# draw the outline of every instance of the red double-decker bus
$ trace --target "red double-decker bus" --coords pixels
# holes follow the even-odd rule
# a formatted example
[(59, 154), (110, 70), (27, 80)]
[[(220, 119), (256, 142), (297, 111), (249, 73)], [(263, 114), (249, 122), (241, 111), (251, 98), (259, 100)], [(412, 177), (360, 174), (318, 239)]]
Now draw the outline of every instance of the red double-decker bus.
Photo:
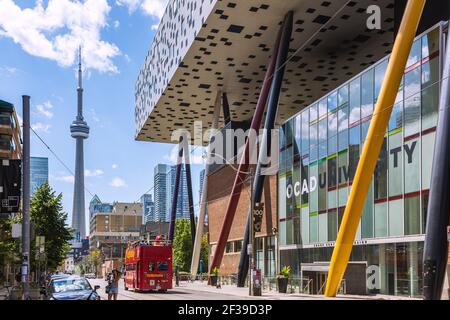
[(136, 291), (147, 291), (156, 290), (164, 292), (172, 288), (172, 246), (166, 242), (158, 240), (151, 242), (134, 242), (126, 249), (125, 264), (126, 270), (124, 280), (125, 290), (132, 289)]

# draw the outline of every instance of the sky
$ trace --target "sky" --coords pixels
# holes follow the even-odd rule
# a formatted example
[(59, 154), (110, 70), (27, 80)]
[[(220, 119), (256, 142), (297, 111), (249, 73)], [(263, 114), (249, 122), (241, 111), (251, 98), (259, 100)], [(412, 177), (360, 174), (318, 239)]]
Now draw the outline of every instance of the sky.
[[(85, 149), (86, 227), (88, 231), (88, 206), (93, 194), (97, 194), (103, 202), (130, 202), (139, 201), (141, 195), (153, 187), (153, 169), (159, 163), (174, 164), (175, 154), (174, 144), (167, 144), (135, 141), (134, 108), (135, 110), (134, 85), (168, 0), (34, 0), (0, 0), (0, 99), (13, 103), (19, 116), (22, 117), (22, 95), (29, 95), (31, 99), (31, 126), (69, 168), (74, 171), (75, 141), (70, 135), (70, 124), (76, 117), (77, 77), (77, 48), (81, 44), (83, 59), (84, 117), (90, 127), (90, 136), (84, 143)], [(70, 225), (73, 196), (73, 176), (31, 132), (31, 156), (49, 157), (49, 184), (58, 193), (62, 193), (64, 210), (69, 214), (68, 221)], [(200, 159), (192, 165), (194, 203), (198, 204), (199, 174), (204, 167)], [(196, 160), (202, 151), (198, 148), (193, 150)]]

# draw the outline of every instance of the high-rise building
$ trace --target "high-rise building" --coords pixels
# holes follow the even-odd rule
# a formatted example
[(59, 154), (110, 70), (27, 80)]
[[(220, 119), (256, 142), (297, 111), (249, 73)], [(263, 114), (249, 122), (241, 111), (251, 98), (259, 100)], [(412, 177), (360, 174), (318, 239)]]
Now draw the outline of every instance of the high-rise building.
[(43, 184), (48, 181), (48, 158), (44, 157), (31, 157), (30, 160), (30, 170), (31, 194), (33, 195), (36, 190)]
[[(182, 164), (181, 170), (181, 174), (179, 187), (178, 194), (176, 214), (176, 218), (189, 218), (189, 204), (187, 188), (187, 183), (185, 166)], [(176, 172), (176, 165), (170, 166), (168, 174), (168, 197), (167, 199), (169, 204), (168, 207), (168, 212), (167, 221), (170, 221), (170, 216), (171, 212), (173, 195), (175, 190)]]
[(142, 209), (143, 213), (143, 222), (144, 224), (148, 222), (154, 222), (155, 220), (155, 206), (151, 194), (143, 194), (141, 198)]
[(21, 135), (20, 130), (20, 126), (16, 112), (13, 104), (2, 100), (0, 100), (0, 159), (20, 159), (22, 150), (21, 147), (20, 137)]
[(77, 115), (75, 120), (70, 127), (71, 135), (76, 141), (75, 173), (72, 219), (72, 228), (75, 229), (75, 238), (84, 239), (86, 235), (85, 218), (85, 204), (84, 181), (84, 139), (89, 138), (89, 127), (84, 119), (82, 111), (83, 107), (82, 69), (81, 68), (81, 47), (79, 51), (78, 86), (77, 91)]
[(154, 169), (154, 199), (155, 221), (166, 221), (167, 214), (169, 210), (167, 204), (168, 204), (167, 195), (168, 197), (167, 190), (167, 182), (168, 170), (169, 166), (165, 164), (158, 164)]
[[(176, 166), (172, 166), (164, 164), (158, 164), (154, 170), (154, 221), (170, 221), (170, 217), (172, 205), (172, 201), (174, 192), (176, 175)], [(187, 183), (185, 167), (182, 166), (179, 190), (178, 192), (177, 207), (176, 214), (177, 218), (189, 218), (189, 206), (187, 188)]]

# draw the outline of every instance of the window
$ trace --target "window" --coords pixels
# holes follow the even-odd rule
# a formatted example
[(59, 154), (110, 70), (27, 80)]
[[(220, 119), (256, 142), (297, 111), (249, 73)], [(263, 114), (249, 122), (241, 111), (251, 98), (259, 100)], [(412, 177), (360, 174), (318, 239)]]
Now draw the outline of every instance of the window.
[(318, 108), (317, 104), (315, 104), (309, 108), (309, 117), (310, 122), (312, 122), (318, 119)]
[(325, 98), (320, 101), (319, 100), (318, 107), (318, 113), (319, 119), (325, 115), (327, 114), (327, 98)]
[(419, 66), (405, 74), (405, 78), (404, 95), (405, 100), (417, 93), (420, 92), (421, 88), (421, 67)]
[(417, 39), (413, 44), (407, 61), (406, 68), (410, 67), (419, 62), (420, 62), (421, 58), (421, 40), (419, 39)]
[(338, 93), (336, 92), (334, 92), (328, 96), (328, 110), (329, 112), (333, 111), (337, 108), (338, 104)]
[(370, 70), (363, 74), (361, 78), (362, 87), (361, 94), (361, 120), (368, 116), (372, 115), (373, 111), (374, 93), (374, 70), (370, 68)]
[(439, 61), (438, 57), (436, 57), (422, 65), (422, 85), (423, 89), (422, 94), (422, 130), (427, 130), (425, 129), (431, 128), (437, 125), (438, 112), (439, 100)]
[(328, 137), (332, 137), (336, 135), (338, 130), (338, 112), (337, 112), (330, 114), (328, 117)]
[(421, 148), (420, 143), (420, 138), (415, 139), (404, 142), (404, 165), (405, 189), (405, 193), (415, 192), (420, 190), (420, 152)]
[(328, 160), (328, 173), (327, 177), (328, 183), (328, 207), (329, 209), (336, 208), (337, 206), (337, 156), (335, 156), (329, 159)]
[(372, 181), (369, 188), (365, 202), (361, 220), (361, 238), (372, 238), (373, 236), (373, 203), (374, 199), (373, 192), (373, 181)]
[(309, 112), (307, 111), (302, 113), (301, 118), (301, 145), (302, 155), (305, 155), (309, 150)]
[(328, 241), (335, 241), (337, 236), (337, 210), (335, 209), (333, 210), (328, 211), (327, 217), (328, 219), (328, 225), (327, 229), (328, 231)]
[(402, 101), (397, 103), (393, 106), (393, 107), (388, 126), (388, 132), (392, 132), (394, 130), (401, 128), (403, 125), (403, 103)]
[(309, 208), (307, 207), (301, 209), (301, 238), (302, 244), (308, 244), (309, 242)]
[(405, 227), (405, 235), (411, 235), (420, 234), (420, 196), (413, 197), (409, 197), (405, 198), (405, 215), (404, 219)]
[(361, 118), (361, 92), (360, 94), (361, 87), (360, 82), (360, 78), (358, 77), (357, 79), (353, 80), (350, 84), (350, 108), (349, 121), (350, 125), (360, 120)]
[(403, 146), (403, 140), (401, 131), (400, 133), (393, 134), (389, 136), (389, 192), (389, 196), (394, 196), (402, 194), (403, 192), (402, 176), (403, 172), (403, 153), (404, 155)]
[(387, 202), (383, 202), (379, 203), (375, 203), (375, 237), (383, 237), (387, 236), (388, 232), (387, 231)]
[(389, 235), (392, 236), (400, 236), (404, 234), (403, 229), (403, 199), (398, 199), (400, 200), (389, 201)]
[(405, 128), (405, 132), (403, 136), (408, 137), (417, 133), (420, 131), (420, 116), (421, 112), (420, 110), (421, 98), (421, 94), (417, 94), (408, 99), (405, 100), (404, 106)]
[(319, 174), (318, 179), (318, 187), (319, 191), (318, 200), (318, 211), (320, 212), (327, 209), (327, 173), (326, 174), (327, 168), (327, 164), (326, 159), (322, 159), (324, 160), (319, 160), (318, 169)]
[(388, 139), (384, 138), (381, 150), (378, 159), (376, 167), (374, 174), (374, 193), (375, 199), (381, 199), (387, 197), (387, 166), (388, 168), (387, 161), (387, 140)]
[(287, 245), (294, 244), (293, 239), (293, 220), (291, 219), (286, 221), (286, 243)]
[(231, 242), (227, 242), (226, 247), (226, 253), (233, 253), (234, 251), (234, 243), (230, 241)]
[(164, 261), (160, 262), (158, 262), (157, 265), (157, 269), (159, 272), (162, 271), (168, 271), (168, 263)]
[(327, 223), (328, 225), (327, 218), (327, 214), (326, 212), (324, 213), (319, 213), (318, 217), (319, 231), (319, 237), (318, 241), (321, 242), (326, 242), (328, 238)]
[(348, 107), (344, 107), (338, 110), (338, 132), (341, 132), (348, 129), (348, 119), (349, 109)]
[(314, 124), (310, 126), (310, 145), (311, 147), (318, 144), (318, 135), (317, 129), (318, 125), (316, 124)]
[(346, 107), (348, 107), (349, 97), (349, 86), (347, 85), (345, 85), (339, 89), (338, 92), (338, 108), (340, 109)]
[(375, 67), (375, 102), (377, 101), (381, 88), (385, 74), (387, 68), (388, 62), (388, 60), (386, 59)]
[(314, 243), (318, 241), (318, 216), (317, 212), (312, 212), (311, 214), (310, 212), (309, 219), (310, 225), (309, 227), (310, 243)]
[(439, 32), (439, 28), (437, 28), (422, 37), (421, 42), (422, 48), (422, 59), (426, 58), (430, 56), (431, 56), (439, 51), (439, 38), (440, 34)]
[(360, 126), (359, 125), (352, 127), (349, 131), (349, 164), (348, 168), (349, 172), (349, 177), (350, 181), (353, 181), (354, 175), (355, 175), (359, 159), (359, 155), (360, 133)]
[(433, 157), (429, 156), (434, 154), (435, 132), (433, 132), (422, 136), (422, 190), (426, 190), (430, 188), (430, 184), (432, 169), (432, 165)]

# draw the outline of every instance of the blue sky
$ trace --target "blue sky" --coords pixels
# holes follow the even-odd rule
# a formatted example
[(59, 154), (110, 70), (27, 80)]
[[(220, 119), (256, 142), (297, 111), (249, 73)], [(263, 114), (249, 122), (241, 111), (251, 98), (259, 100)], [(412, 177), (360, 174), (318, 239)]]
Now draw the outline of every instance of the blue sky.
[[(135, 201), (153, 185), (153, 168), (158, 163), (171, 163), (174, 145), (134, 141), (134, 85), (167, 0), (97, 0), (75, 1), (66, 0), (32, 1), (0, 0), (0, 98), (15, 104), (18, 115), (22, 115), (21, 95), (31, 95), (31, 122), (36, 131), (69, 167), (74, 169), (75, 140), (70, 137), (69, 127), (76, 115), (76, 47), (81, 43), (83, 47), (84, 73), (84, 116), (91, 130), (89, 139), (85, 141), (85, 187), (105, 202), (120, 201)], [(70, 174), (32, 133), (31, 155), (49, 157), (50, 184), (58, 192), (63, 193), (64, 210), (71, 216), (73, 189), (73, 179)], [(204, 165), (198, 164), (192, 166), (194, 202), (198, 203), (199, 173)], [(91, 197), (86, 191), (86, 210)]]

